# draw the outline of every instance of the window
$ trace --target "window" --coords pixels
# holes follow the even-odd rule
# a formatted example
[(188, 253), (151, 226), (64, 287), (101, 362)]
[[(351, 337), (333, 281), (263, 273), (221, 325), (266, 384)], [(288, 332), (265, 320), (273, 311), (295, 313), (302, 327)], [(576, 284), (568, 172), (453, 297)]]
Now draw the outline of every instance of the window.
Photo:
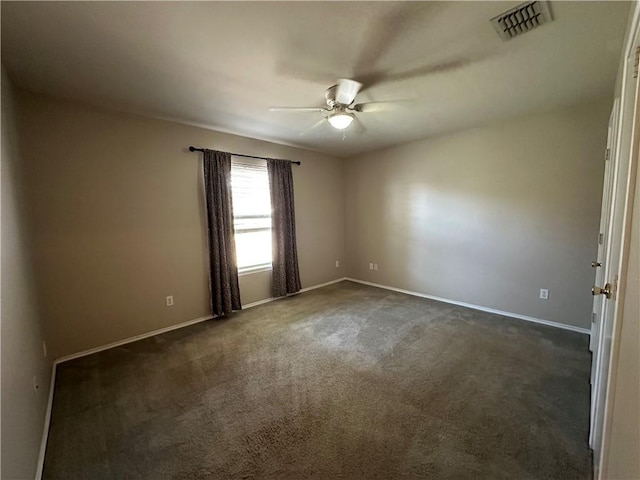
[(253, 159), (247, 159), (240, 157), (232, 157), (231, 178), (237, 263), (239, 274), (271, 267), (272, 255), (271, 226), (271, 205), (267, 167), (265, 160)]

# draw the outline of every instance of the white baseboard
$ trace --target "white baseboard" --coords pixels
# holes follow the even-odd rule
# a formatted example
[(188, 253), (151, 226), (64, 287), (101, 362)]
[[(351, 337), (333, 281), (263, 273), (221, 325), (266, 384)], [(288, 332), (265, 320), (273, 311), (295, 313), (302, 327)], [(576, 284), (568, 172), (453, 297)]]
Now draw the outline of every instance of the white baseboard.
[(214, 318), (213, 315), (208, 315), (202, 317), (177, 324), (131, 337), (104, 345), (58, 358), (54, 363), (61, 363), (78, 358), (82, 357), (130, 343), (150, 337), (188, 326)]
[(320, 288), (333, 284), (341, 282), (347, 280), (347, 277), (344, 277), (324, 283), (301, 289), (299, 293), (303, 293), (312, 290)]
[[(112, 348), (120, 346), (167, 332), (185, 327), (214, 318), (213, 314), (212, 314), (177, 324), (138, 335), (83, 351), (58, 358), (54, 363), (62, 363), (71, 360), (89, 355)], [(302, 289), (299, 293), (301, 293), (319, 288), (346, 280), (346, 276), (326, 283), (316, 285)], [(279, 299), (277, 298), (269, 298), (259, 301), (250, 303), (242, 306), (243, 309), (247, 309)]]
[(591, 333), (589, 329), (560, 323), (514, 313), (499, 310), (462, 302), (447, 299), (422, 293), (374, 283), (347, 277), (345, 280), (380, 288), (410, 295), (433, 300), (486, 312), (540, 324), (589, 335)]
[[(324, 283), (301, 289), (300, 291), (296, 293), (291, 295), (292, 296), (312, 290), (320, 288), (347, 280), (346, 276), (341, 278)], [(272, 297), (270, 298), (250, 303), (242, 306), (243, 310), (274, 301), (285, 297)]]
[(269, 303), (273, 301), (278, 299), (278, 297), (271, 297), (266, 299), (265, 299), (254, 302), (247, 304), (242, 305), (242, 309), (244, 310), (248, 309), (264, 304)]

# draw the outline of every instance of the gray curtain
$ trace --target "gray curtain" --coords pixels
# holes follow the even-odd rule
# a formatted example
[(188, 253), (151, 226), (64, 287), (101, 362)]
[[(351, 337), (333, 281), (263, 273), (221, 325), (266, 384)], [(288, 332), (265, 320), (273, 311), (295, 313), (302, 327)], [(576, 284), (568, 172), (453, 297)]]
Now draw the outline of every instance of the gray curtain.
[(298, 265), (295, 220), (295, 215), (293, 181), (290, 161), (282, 160), (268, 159), (267, 164), (269, 178), (272, 209), (272, 294), (274, 298), (298, 292), (301, 288)]
[(211, 312), (217, 316), (227, 316), (234, 310), (241, 310), (234, 235), (231, 184), (231, 154), (224, 152), (204, 150), (204, 173), (207, 213), (210, 275), (209, 279)]

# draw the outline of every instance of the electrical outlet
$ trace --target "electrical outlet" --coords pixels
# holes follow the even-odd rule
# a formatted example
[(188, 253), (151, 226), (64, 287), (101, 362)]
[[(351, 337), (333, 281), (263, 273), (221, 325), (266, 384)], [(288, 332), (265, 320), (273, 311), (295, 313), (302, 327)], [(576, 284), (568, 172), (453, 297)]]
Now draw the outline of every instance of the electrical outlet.
[(373, 268), (373, 263), (369, 263), (369, 270), (373, 270), (374, 266)]
[(540, 289), (540, 293), (539, 298), (541, 299), (548, 300), (549, 298), (549, 290), (547, 289)]
[(336, 260), (335, 264), (336, 268), (339, 268), (340, 264), (339, 260)]
[(172, 306), (174, 305), (174, 301), (173, 296), (167, 296), (166, 299), (166, 305), (167, 307)]
[(46, 343), (43, 339), (42, 344), (43, 351), (43, 355), (46, 359), (47, 355), (47, 348)]
[(378, 270), (378, 264), (374, 264), (374, 269), (373, 267), (374, 271), (376, 271)]

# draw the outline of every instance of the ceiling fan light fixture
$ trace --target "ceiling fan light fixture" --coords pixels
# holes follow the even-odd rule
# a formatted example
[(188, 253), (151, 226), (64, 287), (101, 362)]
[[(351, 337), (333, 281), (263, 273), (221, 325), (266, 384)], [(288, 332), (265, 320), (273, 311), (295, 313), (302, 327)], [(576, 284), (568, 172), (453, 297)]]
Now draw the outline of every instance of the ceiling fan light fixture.
[(354, 118), (353, 114), (344, 112), (336, 112), (328, 117), (329, 122), (335, 129), (342, 130), (347, 128), (352, 122)]

